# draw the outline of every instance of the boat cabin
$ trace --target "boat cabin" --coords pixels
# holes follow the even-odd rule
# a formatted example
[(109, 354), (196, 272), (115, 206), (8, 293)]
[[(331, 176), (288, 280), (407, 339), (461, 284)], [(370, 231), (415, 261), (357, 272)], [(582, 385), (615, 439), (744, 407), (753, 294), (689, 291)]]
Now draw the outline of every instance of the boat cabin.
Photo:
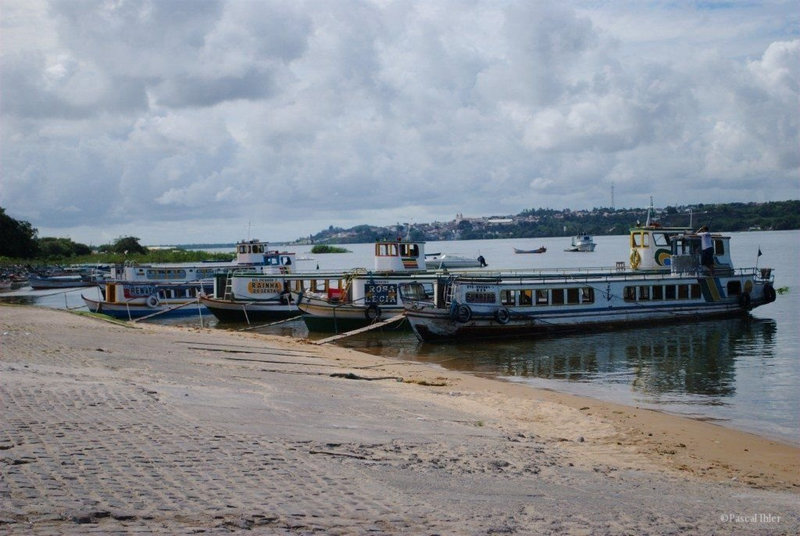
[[(672, 248), (671, 261), (671, 269), (672, 273), (691, 272), (701, 271), (701, 239), (699, 235), (692, 233), (673, 237), (671, 244)], [(716, 274), (727, 274), (732, 272), (733, 266), (730, 254), (730, 237), (712, 233), (713, 249), (713, 267)]]
[(691, 232), (689, 228), (677, 227), (663, 227), (656, 223), (635, 227), (630, 230), (630, 253), (629, 258), (631, 270), (650, 271), (654, 270), (661, 271), (667, 271), (671, 270), (672, 242), (673, 238)]
[[(670, 271), (676, 273), (691, 271), (698, 272), (701, 268), (700, 258), (701, 254), (700, 237), (688, 228), (672, 227), (661, 227), (658, 223), (644, 226), (632, 228), (630, 232), (630, 269), (640, 271)], [(731, 238), (718, 234), (711, 234), (714, 245), (714, 263), (715, 269), (726, 270), (732, 270), (733, 266), (731, 260), (729, 243)]]
[(377, 272), (396, 272), (419, 271), (426, 269), (425, 263), (424, 242), (410, 242), (399, 239), (396, 241), (379, 241), (375, 243), (374, 256), (374, 270)]

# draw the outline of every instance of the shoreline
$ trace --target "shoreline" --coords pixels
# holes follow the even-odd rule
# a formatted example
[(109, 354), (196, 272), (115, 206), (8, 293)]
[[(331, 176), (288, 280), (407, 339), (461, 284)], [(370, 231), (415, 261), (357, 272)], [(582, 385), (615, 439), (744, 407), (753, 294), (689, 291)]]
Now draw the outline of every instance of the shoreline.
[(779, 516), (735, 525), (737, 532), (790, 533), (800, 529), (796, 506), (800, 485), (800, 447), (703, 421), (454, 371), (422, 362), (393, 360), (337, 346), (323, 346), (280, 336), (149, 324), (130, 326), (55, 309), (0, 305), (0, 390), (7, 429), (0, 433), (0, 463), (6, 483), (0, 525), (13, 533), (78, 531), (83, 520), (103, 528), (160, 524), (180, 531), (195, 525), (216, 530), (237, 523), (290, 530), (300, 515), (303, 526), (332, 533), (403, 532), (485, 533), (505, 527), (548, 533), (578, 531), (671, 533), (687, 524), (695, 534), (731, 530), (721, 516), (760, 513)]

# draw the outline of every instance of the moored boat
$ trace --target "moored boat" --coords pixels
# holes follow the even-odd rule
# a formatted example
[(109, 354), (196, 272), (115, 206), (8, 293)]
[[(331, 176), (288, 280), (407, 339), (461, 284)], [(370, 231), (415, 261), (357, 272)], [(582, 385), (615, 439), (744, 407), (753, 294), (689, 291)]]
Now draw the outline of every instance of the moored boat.
[[(354, 303), (352, 295), (353, 281), (357, 281), (360, 276), (371, 273), (384, 275), (390, 273), (424, 273), (424, 243), (409, 242), (398, 239), (397, 241), (381, 241), (376, 243), (374, 249), (374, 272), (369, 272), (364, 268), (330, 273), (314, 271), (279, 274), (266, 274), (255, 272), (237, 271), (215, 277), (213, 295), (200, 297), (200, 301), (222, 322), (248, 322), (286, 318), (304, 313), (304, 319), (311, 329), (337, 329), (345, 307), (353, 307), (358, 311), (359, 319), (364, 321), (366, 312), (364, 304), (356, 297)], [(305, 309), (297, 307), (301, 300)], [(383, 298), (383, 305), (392, 305)], [(398, 294), (394, 284), (394, 293)]]
[(72, 288), (93, 286), (97, 283), (87, 276), (77, 274), (43, 275), (32, 273), (28, 275), (28, 284), (35, 290), (51, 289)]
[(100, 288), (102, 298), (98, 300), (82, 295), (82, 299), (90, 311), (128, 320), (153, 315), (187, 316), (202, 313), (202, 306), (198, 300), (198, 296), (206, 292), (212, 292), (212, 283), (199, 281), (191, 282), (151, 283), (133, 281), (129, 282), (117, 281), (110, 281)]
[[(400, 288), (406, 297), (405, 315), (419, 340), (432, 341), (493, 337), (533, 336), (555, 332), (613, 328), (645, 323), (686, 321), (739, 315), (775, 300), (774, 277), (770, 268), (734, 269), (730, 254), (730, 237), (714, 234), (714, 263), (710, 270), (700, 265), (700, 236), (693, 234), (649, 225), (631, 229), (631, 265), (606, 270), (559, 272), (514, 272), (478, 275), (461, 275), (440, 280), (438, 288), (432, 298), (415, 300), (412, 296), (426, 294), (413, 282)], [(656, 234), (668, 244), (669, 256), (665, 257), (654, 240)]]
[(316, 287), (308, 288), (301, 292), (294, 292), (297, 307), (303, 312), (303, 320), (310, 331), (332, 331), (337, 332), (360, 328), (403, 312), (403, 304), (399, 289), (401, 284), (417, 281), (424, 285), (423, 280), (432, 284), (436, 276), (425, 271), (424, 243), (397, 241), (378, 241), (374, 247), (374, 272), (360, 269), (343, 274), (335, 278), (317, 282)]
[(542, 246), (542, 247), (535, 249), (531, 250), (527, 250), (515, 248), (513, 248), (516, 255), (517, 254), (538, 254), (547, 252), (546, 247)]
[(231, 261), (211, 261), (196, 263), (150, 263), (146, 264), (128, 263), (122, 266), (113, 267), (111, 273), (111, 279), (122, 281), (153, 282), (179, 282), (205, 280), (210, 281), (216, 274), (236, 270), (246, 270), (269, 274), (284, 274), (293, 271), (295, 264), (295, 253), (270, 250), (268, 243), (256, 239), (251, 240), (243, 240), (236, 244), (236, 258)]

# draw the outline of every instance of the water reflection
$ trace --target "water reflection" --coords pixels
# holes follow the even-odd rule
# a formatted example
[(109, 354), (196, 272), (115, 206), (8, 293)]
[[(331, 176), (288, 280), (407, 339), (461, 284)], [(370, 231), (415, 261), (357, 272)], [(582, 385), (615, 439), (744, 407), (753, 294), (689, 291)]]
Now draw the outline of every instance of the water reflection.
[(535, 340), (447, 345), (421, 344), (408, 335), (383, 335), (348, 341), (347, 345), (374, 354), (437, 363), (447, 368), (490, 375), (603, 384), (624, 384), (638, 393), (680, 398), (684, 395), (698, 395), (704, 398), (695, 402), (707, 404), (722, 403), (724, 398), (733, 396), (736, 389), (736, 366), (739, 359), (756, 357), (765, 361), (774, 357), (776, 323), (772, 320), (763, 320), (748, 317), (653, 328), (640, 328)]

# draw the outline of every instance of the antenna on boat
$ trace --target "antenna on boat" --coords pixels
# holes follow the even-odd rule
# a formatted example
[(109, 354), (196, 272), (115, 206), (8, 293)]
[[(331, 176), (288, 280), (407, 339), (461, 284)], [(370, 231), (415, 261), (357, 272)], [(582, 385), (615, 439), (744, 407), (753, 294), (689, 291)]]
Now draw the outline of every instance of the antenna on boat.
[(651, 226), (651, 214), (653, 210), (653, 198), (654, 197), (650, 196), (650, 205), (648, 210), (646, 223), (645, 226), (647, 227)]

